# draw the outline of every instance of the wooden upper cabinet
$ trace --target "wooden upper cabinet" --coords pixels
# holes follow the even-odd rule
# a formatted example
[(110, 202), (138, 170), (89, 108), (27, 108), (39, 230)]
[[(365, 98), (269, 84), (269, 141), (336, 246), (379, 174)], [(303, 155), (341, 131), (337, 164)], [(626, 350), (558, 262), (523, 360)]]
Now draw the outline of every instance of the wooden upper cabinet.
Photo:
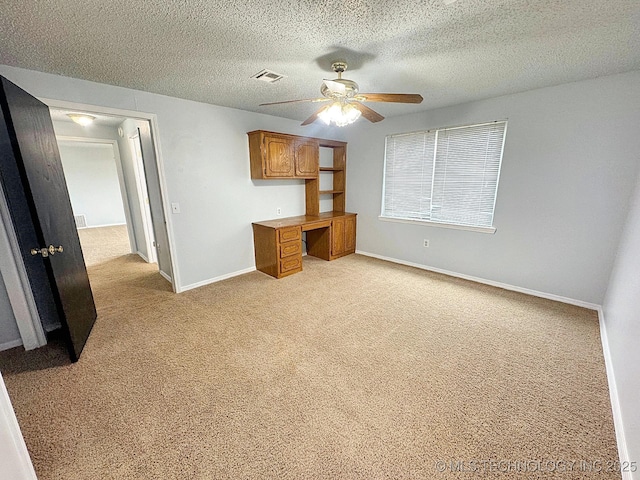
[(275, 135), (265, 135), (263, 143), (264, 153), (264, 173), (265, 177), (294, 177), (294, 149), (292, 143), (289, 138)]
[(249, 132), (250, 161), (251, 165), (251, 178), (256, 179), (283, 178), (317, 178), (319, 167), (319, 145), (317, 140), (308, 138), (262, 131)]
[(314, 178), (318, 176), (319, 164), (319, 145), (317, 141), (313, 140), (300, 140), (296, 142), (295, 151), (295, 174), (297, 177)]

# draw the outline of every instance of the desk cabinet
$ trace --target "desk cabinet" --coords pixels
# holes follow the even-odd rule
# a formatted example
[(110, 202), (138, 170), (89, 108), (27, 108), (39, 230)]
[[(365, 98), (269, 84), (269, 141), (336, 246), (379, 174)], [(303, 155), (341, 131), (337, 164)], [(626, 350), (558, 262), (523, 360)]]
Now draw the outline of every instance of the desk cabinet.
[(332, 220), (331, 237), (331, 258), (334, 259), (355, 252), (356, 224), (356, 215), (348, 215), (342, 217), (336, 218)]
[(258, 224), (253, 224), (255, 252), (256, 268), (261, 271), (277, 278), (281, 278), (298, 272), (302, 270), (302, 230), (300, 226), (286, 226), (279, 228), (273, 228)]
[(302, 232), (306, 232), (307, 237), (307, 254), (326, 260), (332, 260), (355, 252), (356, 215), (352, 213), (338, 212), (328, 212), (317, 215), (305, 215), (253, 223), (254, 243), (256, 269), (276, 278), (280, 278), (302, 271)]
[(249, 139), (251, 178), (256, 179), (291, 178), (317, 178), (318, 174), (319, 154), (319, 144), (317, 140), (313, 139), (263, 131), (249, 132)]

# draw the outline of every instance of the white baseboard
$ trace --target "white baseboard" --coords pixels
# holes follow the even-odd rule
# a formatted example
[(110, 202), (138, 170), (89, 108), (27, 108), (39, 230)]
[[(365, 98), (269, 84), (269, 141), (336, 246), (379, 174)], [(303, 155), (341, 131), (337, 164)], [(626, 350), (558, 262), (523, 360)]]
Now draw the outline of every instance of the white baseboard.
[(172, 280), (170, 276), (164, 272), (160, 270), (159, 271), (160, 275), (164, 278), (170, 283), (172, 283)]
[(178, 293), (193, 289), (214, 283), (231, 278), (248, 273), (252, 272), (256, 270), (255, 266), (241, 270), (209, 279), (181, 287), (178, 291)]
[(21, 339), (17, 339), (12, 341), (11, 341), (0, 344), (0, 351), (2, 351), (24, 345)]
[(425, 265), (384, 256), (359, 250), (355, 253), (387, 261), (446, 275), (496, 287), (504, 289), (564, 303), (578, 306), (597, 311), (600, 307), (600, 305), (549, 293), (534, 290), (472, 276)]
[(139, 251), (136, 251), (137, 255), (141, 257), (146, 263), (150, 263), (149, 259), (143, 254)]
[[(620, 406), (617, 388), (607, 333), (603, 310), (599, 306), (598, 313), (601, 339), (604, 357), (611, 404), (615, 431), (619, 457), (621, 463), (630, 461), (627, 446)], [(633, 473), (629, 471), (621, 472), (622, 480), (633, 480)]]
[(84, 227), (79, 227), (78, 229), (84, 230), (85, 229), (100, 228), (104, 227), (119, 226), (128, 225), (125, 223), (117, 223), (113, 224), (95, 225)]

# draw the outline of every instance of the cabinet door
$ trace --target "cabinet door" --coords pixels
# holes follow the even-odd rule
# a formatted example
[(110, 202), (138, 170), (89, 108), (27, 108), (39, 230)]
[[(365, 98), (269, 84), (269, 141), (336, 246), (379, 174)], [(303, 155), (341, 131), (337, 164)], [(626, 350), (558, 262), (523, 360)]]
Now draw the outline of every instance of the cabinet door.
[(264, 140), (265, 154), (264, 163), (266, 177), (294, 177), (294, 156), (293, 141), (287, 137), (282, 137), (274, 135), (265, 135)]
[(356, 216), (349, 216), (345, 218), (345, 252), (354, 252), (356, 245)]
[(331, 243), (332, 241), (332, 255), (334, 256), (342, 254), (345, 250), (345, 218), (337, 218), (332, 220)]
[(295, 175), (299, 177), (317, 177), (318, 173), (319, 157), (319, 146), (316, 141), (308, 140), (306, 141), (300, 141), (296, 144), (295, 151)]

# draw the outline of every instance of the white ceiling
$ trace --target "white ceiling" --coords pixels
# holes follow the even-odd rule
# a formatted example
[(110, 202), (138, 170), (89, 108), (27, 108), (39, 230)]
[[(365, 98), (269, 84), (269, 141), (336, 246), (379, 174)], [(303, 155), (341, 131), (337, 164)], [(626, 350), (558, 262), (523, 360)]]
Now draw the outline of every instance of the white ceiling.
[[(4, 0), (0, 20), (0, 63), (300, 120), (304, 120), (318, 107), (312, 103), (260, 108), (259, 103), (318, 96), (322, 78), (334, 78), (329, 66), (333, 60), (344, 59), (350, 64), (345, 77), (357, 81), (362, 92), (420, 93), (426, 100), (420, 105), (368, 104), (387, 117), (640, 68), (640, 0), (460, 0), (448, 6), (443, 0), (189, 0), (42, 1)], [(248, 78), (265, 67), (287, 76), (273, 85)]]

